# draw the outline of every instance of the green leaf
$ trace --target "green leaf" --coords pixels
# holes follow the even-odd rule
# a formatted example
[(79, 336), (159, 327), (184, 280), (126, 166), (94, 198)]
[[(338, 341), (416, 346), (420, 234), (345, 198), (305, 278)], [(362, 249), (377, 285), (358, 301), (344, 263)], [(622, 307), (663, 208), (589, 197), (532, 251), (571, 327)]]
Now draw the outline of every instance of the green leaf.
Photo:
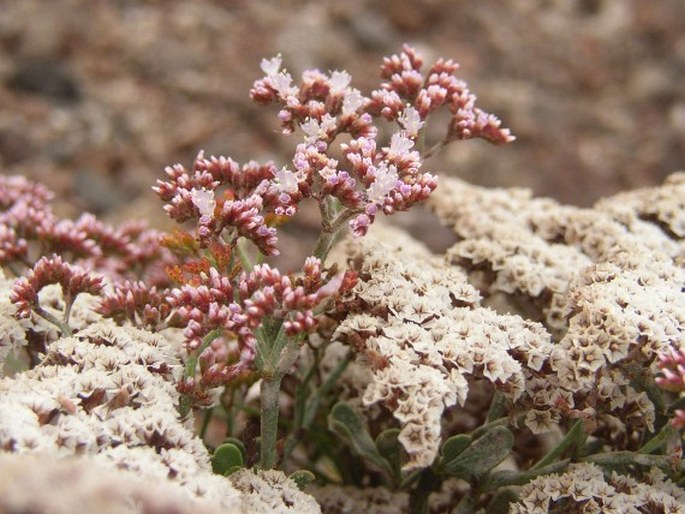
[(458, 434), (447, 439), (441, 449), (441, 455), (445, 463), (453, 460), (467, 448), (472, 442), (472, 437), (467, 434)]
[(223, 441), (222, 445), (223, 444), (229, 443), (235, 445), (240, 451), (244, 462), (246, 455), (246, 449), (243, 442), (239, 439), (234, 437), (226, 437)]
[(223, 476), (228, 477), (232, 475), (234, 473), (244, 468), (244, 466), (234, 466), (230, 468), (224, 473), (223, 472)]
[(514, 443), (514, 435), (506, 427), (497, 426), (484, 434), (453, 459), (444, 462), (443, 468), (446, 472), (459, 478), (469, 479), (474, 476), (481, 476), (500, 463), (510, 452)]
[(619, 451), (615, 452), (591, 455), (583, 458), (582, 461), (591, 462), (603, 467), (611, 469), (637, 465), (647, 467), (658, 467), (664, 470), (677, 471), (685, 471), (685, 461), (673, 462), (670, 456), (666, 455), (657, 455), (638, 453), (627, 451)]
[(332, 409), (329, 415), (328, 420), (329, 429), (335, 433), (349, 445), (358, 454), (364, 458), (374, 463), (391, 476), (392, 476), (392, 467), (381, 455), (366, 428), (360, 415), (351, 407), (343, 402), (338, 402)]
[(222, 475), (227, 475), (233, 472), (237, 469), (244, 467), (244, 463), (243, 456), (239, 447), (232, 443), (224, 443), (217, 448), (212, 455), (211, 462), (214, 473)]
[(515, 502), (518, 500), (518, 496), (512, 489), (505, 488), (497, 492), (487, 506), (484, 514), (498, 514), (509, 511), (510, 504)]
[(582, 445), (586, 438), (583, 425), (583, 421), (579, 419), (574, 424), (569, 430), (562, 440), (539, 461), (534, 465), (532, 469), (544, 468), (559, 458), (566, 450), (571, 449), (577, 451)]
[(376, 437), (375, 444), (381, 456), (389, 463), (392, 468), (393, 473), (393, 477), (396, 483), (400, 482), (402, 475), (401, 468), (402, 450), (402, 446), (398, 439), (400, 429), (396, 428), (391, 428), (382, 432)]
[(394, 460), (395, 458), (399, 459), (399, 453), (401, 449), (401, 445), (398, 440), (398, 436), (401, 430), (397, 428), (391, 428), (382, 432), (376, 437), (375, 444), (380, 454), (385, 458), (390, 461)]
[(496, 391), (493, 397), (489, 411), (486, 419), (486, 423), (494, 421), (503, 416), (507, 402), (507, 399), (502, 392)]
[(647, 454), (652, 453), (661, 447), (671, 439), (677, 437), (679, 430), (670, 423), (666, 423), (659, 433), (657, 434), (639, 449), (638, 452)]
[(543, 467), (536, 468), (525, 471), (513, 471), (507, 470), (494, 473), (489, 477), (483, 486), (484, 491), (496, 490), (501, 487), (515, 485), (524, 485), (538, 476), (555, 473), (563, 470), (569, 463), (571, 459), (565, 459)]
[(289, 478), (293, 480), (297, 484), (298, 489), (303, 490), (307, 485), (315, 480), (315, 475), (311, 471), (307, 470), (297, 470), (289, 475)]

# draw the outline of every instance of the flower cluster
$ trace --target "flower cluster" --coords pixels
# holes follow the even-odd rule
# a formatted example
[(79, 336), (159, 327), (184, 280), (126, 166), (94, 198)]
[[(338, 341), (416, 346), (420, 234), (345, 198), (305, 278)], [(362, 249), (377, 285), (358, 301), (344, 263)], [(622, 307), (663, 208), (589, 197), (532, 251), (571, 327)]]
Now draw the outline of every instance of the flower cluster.
[[(439, 192), (435, 176), (422, 170), (423, 160), (451, 141), (478, 137), (497, 145), (514, 139), (497, 118), (475, 107), (475, 97), (455, 75), (459, 65), (442, 58), (424, 72), (421, 56), (408, 46), (381, 64), (382, 85), (367, 97), (353, 87), (346, 71), (306, 71), (297, 85), (278, 57), (261, 62), (264, 77), (255, 82), (250, 95), (256, 103), (277, 103), (283, 132), (301, 134), (290, 163), (284, 166), (198, 155), (190, 169), (172, 165), (154, 189), (172, 220), (193, 226), (161, 237), (137, 222), (113, 228), (86, 213), (74, 221), (59, 219), (50, 209), (51, 192), (22, 178), (0, 178), (0, 364), (14, 373), (0, 379), (0, 452), (71, 457), (75, 455), (163, 483), (181, 494), (200, 511), (321, 512), (319, 504), (296, 487), (310, 478), (304, 469), (288, 478), (274, 467), (296, 465), (370, 487), (351, 499), (322, 486), (318, 493), (324, 509), (493, 511), (528, 512), (681, 512), (685, 496), (664, 474), (683, 475), (682, 449), (667, 416), (675, 412), (674, 427), (685, 427), (682, 400), (664, 391), (685, 392), (685, 214), (685, 174), (672, 175), (664, 186), (606, 198), (590, 209), (566, 207), (521, 190), (487, 190), (448, 178)], [(296, 214), (305, 198), (319, 204), (322, 228), (315, 249), (297, 273), (283, 273), (261, 258), (278, 254), (277, 226)], [(444, 255), (434, 255), (408, 235), (375, 222), (379, 214), (391, 215), (427, 200), (458, 240)], [(450, 117), (445, 135), (429, 149), (424, 148), (428, 118), (442, 108)], [(346, 225), (353, 232), (332, 266), (325, 263), (334, 241)], [(206, 442), (193, 434), (193, 406), (208, 407), (200, 433)], [(156, 504), (138, 487), (127, 498), (153, 510)], [(30, 361), (24, 372), (9, 354), (25, 345)], [(232, 437), (217, 448), (210, 462), (207, 450), (219, 437)], [(373, 463), (361, 473), (347, 473), (351, 463)], [(281, 410), (290, 414), (291, 423), (278, 423)], [(381, 480), (396, 487), (391, 493), (379, 486)], [(239, 469), (258, 461), (259, 471)], [(258, 393), (259, 413), (249, 404)], [(343, 259), (352, 269), (339, 274)], [(259, 445), (253, 438), (259, 417)]]
[[(275, 102), (281, 105), (279, 116), (284, 132), (291, 133), (299, 128), (304, 134), (304, 142), (298, 145), (293, 162), (293, 171), (283, 167), (275, 181), (285, 205), (280, 209), (287, 213), (292, 211), (298, 195), (311, 195), (321, 201), (322, 196), (333, 196), (349, 211), (350, 225), (354, 234), (360, 236), (365, 234), (378, 212), (389, 214), (407, 209), (416, 203), (426, 200), (436, 186), (436, 178), (429, 173), (420, 173), (421, 155), (415, 147), (428, 116), (446, 104), (453, 114), (443, 145), (453, 140), (480, 137), (494, 143), (504, 143), (514, 140), (507, 129), (500, 128), (499, 120), (475, 107), (475, 96), (468, 91), (465, 83), (453, 76), (459, 65), (451, 61), (439, 60), (425, 76), (421, 73), (422, 59), (412, 47), (405, 46), (400, 54), (385, 59), (380, 73), (385, 82), (367, 98), (350, 85), (351, 77), (344, 71), (335, 71), (327, 75), (317, 70), (306, 71), (299, 86), (293, 85), (292, 75), (281, 69), (281, 56), (261, 62), (266, 76), (254, 84), (251, 95), (254, 100), (261, 103)], [(388, 146), (380, 146), (377, 141), (379, 132), (373, 121), (379, 117), (397, 123), (399, 130), (392, 135)], [(346, 162), (342, 163), (326, 154), (339, 134), (350, 134), (351, 142), (340, 146)]]
[[(289, 511), (320, 512), (313, 499), (302, 493), (280, 472), (272, 470), (267, 478), (244, 470), (237, 486), (212, 472), (206, 447), (177, 412), (179, 396), (176, 386), (183, 365), (178, 347), (173, 338), (127, 326), (121, 327), (95, 313), (96, 301), (74, 304), (74, 317), (91, 321), (74, 336), (58, 338), (51, 343), (40, 365), (11, 377), (0, 378), (0, 449), (13, 455), (0, 455), (1, 471), (9, 473), (0, 484), (3, 494), (0, 507), (12, 497), (11, 509), (27, 504), (35, 512), (53, 512), (58, 501), (60, 513), (74, 504), (73, 495), (100, 512), (129, 512), (130, 505), (140, 506), (130, 512), (152, 511), (157, 512), (243, 512), (247, 505), (257, 505), (255, 512)], [(71, 496), (64, 498), (54, 488), (55, 476), (46, 470), (61, 470), (77, 483), (68, 486)], [(18, 491), (7, 491), (8, 484), (30, 488), (32, 501)], [(258, 494), (248, 484), (265, 484), (265, 480), (274, 487), (272, 492), (263, 490)], [(7, 296), (10, 281), (1, 281), (0, 294)], [(48, 475), (53, 479), (52, 487), (40, 488), (38, 484), (47, 485)], [(60, 291), (49, 291), (62, 300)], [(268, 504), (260, 506), (258, 495)], [(157, 499), (152, 492), (165, 496)]]
[(10, 296), (11, 302), (17, 305), (17, 316), (25, 318), (29, 316), (32, 310), (40, 311), (38, 296), (39, 291), (48, 284), (59, 284), (62, 288), (63, 294), (68, 307), (72, 304), (77, 295), (81, 293), (88, 293), (94, 295), (99, 294), (102, 289), (102, 276), (91, 276), (87, 271), (64, 262), (60, 257), (55, 255), (51, 258), (42, 257), (30, 271), (27, 277), (22, 278), (15, 283)]
[[(434, 197), (431, 205), (445, 222), (463, 239), (447, 251), (448, 258), (480, 278), (479, 286), (484, 297), (496, 298), (525, 315), (541, 320), (558, 340), (550, 359), (552, 374), (529, 383), (535, 390), (533, 408), (542, 412), (550, 410), (557, 416), (564, 413), (624, 427), (626, 431), (651, 429), (655, 418), (655, 408), (646, 391), (635, 391), (635, 375), (645, 374), (653, 381), (659, 354), (671, 346), (682, 348), (685, 323), (682, 313), (685, 303), (680, 287), (685, 275), (678, 263), (682, 258), (678, 211), (685, 194), (682, 174), (675, 174), (661, 187), (620, 194), (603, 200), (593, 210), (562, 206), (552, 200), (531, 198), (530, 192), (519, 190), (485, 190), (454, 180), (447, 181)], [(562, 392), (566, 398), (555, 407), (549, 405), (550, 395)]]
[(571, 464), (565, 473), (547, 475), (537, 478), (522, 488), (519, 502), (511, 505), (509, 514), (541, 514), (561, 512), (588, 512), (610, 514), (628, 513), (635, 514), (654, 512), (675, 513), (682, 512), (685, 494), (680, 488), (665, 477), (664, 473), (655, 468), (639, 480), (614, 472), (606, 478), (601, 468), (591, 463)]
[[(362, 278), (345, 305), (348, 312), (334, 336), (352, 346), (373, 373), (363, 396), (365, 405), (383, 402), (402, 426), (399, 438), (409, 456), (407, 469), (431, 464), (441, 437), (443, 410), (456, 404), (463, 406), (475, 379), (486, 379), (510, 401), (510, 408), (534, 434), (544, 433), (565, 420), (582, 419), (587, 431), (629, 448), (631, 438), (654, 431), (658, 409), (646, 383), (654, 383), (659, 354), (670, 348), (682, 349), (685, 331), (685, 298), (681, 290), (685, 272), (676, 263), (683, 250), (662, 221), (657, 227), (649, 220), (678, 218), (657, 215), (657, 209), (673, 212), (673, 204), (683, 199), (669, 186), (680, 179), (676, 175), (663, 187), (632, 195), (632, 211), (605, 200), (595, 210), (564, 207), (551, 200), (533, 199), (527, 191), (487, 190), (448, 179), (430, 201), (440, 216), (454, 227), (461, 240), (446, 252), (446, 262), (416, 251), (416, 243), (385, 228), (367, 241), (349, 244), (348, 257)], [(676, 383), (678, 373), (673, 354), (662, 358), (663, 383)], [(648, 204), (653, 216), (645, 220), (639, 214), (645, 196), (660, 196), (663, 202)], [(478, 285), (484, 304), (495, 306), (502, 314), (480, 307), (479, 295), (471, 284)], [(514, 310), (522, 316), (504, 316)], [(527, 318), (543, 323), (522, 322)]]
[[(343, 277), (339, 275), (329, 280), (324, 279), (320, 260), (310, 257), (304, 264), (302, 277), (283, 275), (277, 270), (266, 264), (258, 265), (248, 272), (244, 272), (233, 281), (219, 274), (215, 268), (211, 268), (198, 284), (185, 284), (170, 291), (166, 301), (175, 311), (179, 326), (185, 326), (186, 348), (192, 352), (201, 347), (203, 339), (211, 332), (219, 329), (226, 334), (226, 341), (216, 340), (200, 354), (201, 376), (198, 381), (193, 377), (187, 377), (179, 386), (185, 394), (191, 394), (197, 397), (200, 392), (223, 384), (251, 366), (256, 354), (256, 331), (269, 319), (281, 319), (286, 334), (291, 337), (315, 330), (318, 322), (312, 310), (340, 289)], [(239, 345), (232, 350), (229, 343), (234, 338)]]
[(231, 476), (231, 481), (236, 489), (242, 492), (241, 501), (242, 512), (268, 513), (275, 512), (282, 514), (321, 514), (321, 508), (314, 498), (300, 491), (295, 483), (281, 472), (274, 470), (262, 470), (254, 471), (246, 469), (241, 469)]
[(175, 325), (171, 319), (172, 311), (166, 297), (167, 289), (158, 290), (155, 286), (151, 287), (141, 281), (134, 282), (126, 281), (113, 284), (111, 291), (104, 295), (97, 309), (98, 313), (119, 323), (129, 321), (138, 327), (142, 327), (152, 330), (159, 330)]
[(234, 507), (222, 506), (202, 498), (189, 498), (175, 483), (138, 473), (129, 469), (121, 468), (115, 469), (95, 458), (72, 457), (68, 458), (46, 454), (32, 455), (5, 453), (0, 455), (0, 512), (31, 512), (35, 514), (64, 514), (76, 512), (97, 512), (103, 514), (136, 514), (172, 512), (178, 514), (240, 514), (244, 512), (236, 501)]
[[(363, 278), (347, 299), (344, 309), (348, 314), (333, 337), (350, 345), (367, 361), (373, 375), (362, 397), (365, 405), (384, 403), (402, 426), (399, 439), (409, 457), (403, 468), (409, 470), (429, 466), (436, 457), (442, 436), (442, 421), (445, 410), (456, 405), (464, 406), (472, 384), (484, 380), (490, 383), (512, 402), (520, 400), (525, 391), (527, 377), (541, 370), (552, 352), (549, 334), (538, 324), (527, 322), (516, 316), (504, 316), (479, 305), (480, 295), (467, 281), (465, 274), (434, 257), (417, 242), (399, 232), (383, 226), (383, 234), (376, 231), (363, 241), (349, 246), (349, 257)], [(529, 424), (534, 430), (540, 422), (531, 419)]]
[[(282, 58), (264, 59), (260, 65), (265, 76), (255, 82), (250, 95), (255, 102), (281, 104), (279, 117), (285, 133), (301, 130), (305, 140), (296, 146), (291, 167), (251, 162), (241, 166), (228, 157), (207, 157), (200, 151), (190, 170), (179, 164), (166, 168), (167, 180), (159, 180), (154, 190), (164, 203), (167, 214), (177, 222), (195, 221), (195, 228), (191, 241), (177, 241), (171, 245), (203, 263), (196, 277), (165, 295), (169, 309), (151, 305), (141, 285), (127, 284), (105, 299), (101, 312), (116, 316), (131, 315), (152, 326), (170, 322), (170, 309), (174, 311), (174, 326), (185, 326), (188, 352), (200, 352), (201, 379), (188, 375), (179, 387), (186, 393), (198, 398), (198, 392), (225, 382), (250, 366), (256, 355), (257, 332), (273, 319), (280, 321), (286, 335), (292, 338), (317, 328), (313, 309), (337, 291), (343, 283), (342, 276), (324, 278), (322, 263), (334, 238), (348, 220), (354, 236), (364, 236), (378, 213), (389, 215), (427, 199), (438, 183), (433, 175), (421, 172), (422, 155), (417, 143), (427, 117), (445, 104), (454, 114), (444, 144), (454, 139), (481, 137), (496, 144), (513, 140), (508, 130), (499, 127), (499, 120), (475, 108), (475, 98), (454, 74), (458, 67), (454, 62), (439, 60), (423, 78), (421, 58), (411, 47), (405, 47), (401, 54), (386, 59), (380, 71), (386, 82), (368, 98), (350, 86), (351, 78), (344, 70), (325, 74), (316, 70), (305, 71), (299, 87), (282, 67)], [(313, 256), (304, 265), (302, 278), (295, 280), (264, 264), (251, 268), (236, 259), (241, 238), (252, 242), (263, 255), (277, 255), (277, 231), (272, 222), (275, 217), (290, 217), (297, 213), (300, 201), (312, 197), (320, 207), (322, 232)], [(373, 121), (380, 116), (399, 125), (384, 147), (378, 141), (379, 131)], [(349, 134), (351, 141), (339, 145), (343, 161), (330, 156), (334, 140), (341, 134)], [(221, 331), (221, 339), (206, 341), (217, 329)], [(181, 278), (185, 273), (177, 267), (174, 274)]]
[(43, 186), (20, 176), (0, 177), (0, 265), (8, 268), (16, 275), (33, 266), (40, 257), (55, 254), (68, 261), (99, 272), (114, 280), (135, 279), (145, 278), (149, 282), (164, 282), (163, 267), (173, 261), (171, 254), (158, 244), (159, 232), (148, 229), (141, 221), (114, 227), (103, 222), (91, 214), (84, 213), (75, 221), (58, 217), (53, 211), (50, 204), (54, 194)]
[(276, 176), (276, 167), (271, 163), (260, 165), (253, 161), (240, 167), (233, 159), (212, 157), (208, 159), (200, 151), (191, 170), (187, 170), (180, 164), (165, 168), (169, 181), (159, 181), (154, 190), (166, 204), (164, 209), (170, 217), (178, 222), (183, 222), (194, 218), (197, 222), (197, 238), (206, 245), (209, 241), (217, 239), (226, 230), (232, 233), (226, 237), (230, 246), (235, 246), (239, 237), (250, 239), (265, 255), (276, 255), (276, 229), (267, 226), (263, 213), (276, 211), (281, 205), (280, 197), (270, 185), (270, 181)]
[(493, 144), (504, 144), (515, 140), (509, 130), (501, 127), (501, 122), (497, 117), (475, 106), (476, 96), (470, 92), (466, 83), (453, 75), (459, 68), (459, 64), (450, 59), (439, 59), (429, 70), (425, 77), (421, 72), (423, 58), (412, 48), (405, 45), (401, 54), (385, 58), (381, 70), (381, 77), (388, 81), (372, 94), (369, 110), (375, 114), (379, 114), (389, 121), (398, 121), (411, 137), (415, 137), (429, 115), (446, 105), (451, 113), (451, 119), (442, 144), (458, 139), (481, 138)]

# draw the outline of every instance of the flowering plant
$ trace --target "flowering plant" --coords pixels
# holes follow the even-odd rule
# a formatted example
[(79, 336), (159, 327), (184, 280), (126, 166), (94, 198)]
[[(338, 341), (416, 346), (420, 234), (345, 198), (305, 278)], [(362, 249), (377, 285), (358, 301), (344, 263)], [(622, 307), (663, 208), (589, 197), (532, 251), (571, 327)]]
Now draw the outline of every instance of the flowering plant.
[[(125, 445), (151, 447), (175, 477), (183, 466), (171, 449), (187, 451), (201, 468), (201, 451), (186, 430), (195, 416), (203, 419), (198, 434), (212, 450), (212, 469), (232, 477), (234, 486), (254, 491), (258, 480), (282, 483), (274, 468), (288, 471), (299, 484), (317, 481), (311, 491), (324, 506), (342, 505), (344, 495), (331, 493), (325, 483), (375, 487), (397, 497), (384, 502), (415, 513), (454, 508), (453, 512), (585, 509), (617, 512), (631, 501), (639, 513), (670, 506), (684, 497), (675, 484), (682, 476), (677, 427), (683, 425), (680, 399), (658, 388), (683, 391), (683, 334), (685, 330), (680, 208), (685, 182), (677, 175), (667, 187), (606, 201), (592, 210), (566, 208), (520, 191), (487, 191), (447, 178), (438, 189), (436, 176), (423, 170), (424, 160), (452, 141), (475, 138), (502, 145), (515, 139), (496, 117), (479, 109), (466, 84), (455, 76), (458, 64), (441, 58), (424, 72), (421, 56), (409, 46), (382, 62), (382, 85), (367, 97), (353, 87), (347, 72), (308, 70), (297, 84), (278, 57), (261, 61), (263, 75), (249, 92), (255, 103), (279, 105), (278, 119), (285, 134), (300, 134), (290, 163), (280, 166), (198, 154), (191, 167), (172, 165), (154, 188), (169, 216), (185, 228), (162, 235), (138, 223), (112, 227), (87, 214), (75, 221), (61, 220), (51, 211), (49, 191), (20, 177), (1, 179), (0, 265), (15, 277), (4, 312), (19, 320), (0, 337), (0, 358), (27, 351), (28, 380), (39, 381), (73, 365), (81, 374), (89, 370), (88, 351), (103, 357), (95, 367), (109, 386), (89, 384), (73, 398), (59, 392), (57, 407), (30, 406), (42, 425), (71, 416), (103, 420), (118, 428), (84, 446), (98, 453)], [(284, 273), (263, 260), (278, 254), (278, 227), (297, 214), (303, 201), (315, 202), (321, 215), (318, 241), (298, 273)], [(380, 214), (391, 215), (425, 201), (460, 240), (440, 258), (406, 235), (383, 226), (370, 230)], [(153, 395), (149, 383), (159, 384), (164, 406), (174, 405), (175, 411), (129, 435), (114, 411), (149, 406)], [(442, 139), (426, 142), (426, 122), (441, 108), (450, 113)], [(31, 448), (38, 444), (0, 426), (0, 448)], [(128, 363), (139, 367), (130, 388), (118, 373)], [(254, 466), (263, 471), (257, 480), (240, 469)], [(333, 247), (347, 226), (353, 237)]]

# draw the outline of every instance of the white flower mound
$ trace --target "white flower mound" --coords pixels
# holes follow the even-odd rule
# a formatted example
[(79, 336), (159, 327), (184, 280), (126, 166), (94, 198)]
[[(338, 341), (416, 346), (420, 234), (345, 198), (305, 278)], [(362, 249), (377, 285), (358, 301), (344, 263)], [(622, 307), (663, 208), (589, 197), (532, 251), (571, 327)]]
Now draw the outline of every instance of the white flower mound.
[[(158, 512), (243, 514), (282, 512), (321, 512), (315, 500), (299, 491), (282, 473), (273, 470), (269, 483), (245, 469), (241, 475), (261, 484), (258, 492), (248, 487), (244, 493), (226, 478), (212, 473), (207, 449), (193, 431), (192, 420), (182, 421), (177, 414), (178, 394), (174, 385), (182, 369), (178, 345), (161, 335), (129, 327), (120, 327), (92, 312), (95, 298), (80, 294), (71, 316), (79, 329), (73, 337), (55, 338), (55, 333), (46, 326), (47, 353), (36, 368), (10, 377), (0, 378), (0, 468), (12, 477), (0, 479), (0, 491), (8, 491), (7, 487), (31, 491), (31, 495), (0, 492), (0, 512), (29, 508), (33, 512), (74, 512), (69, 495), (72, 490), (84, 505), (98, 505), (92, 512)], [(25, 343), (24, 326), (12, 318), (14, 306), (7, 300), (11, 280), (0, 281), (0, 335), (2, 364), (9, 351), (17, 351)], [(62, 305), (59, 288), (49, 287), (42, 294), (55, 309)], [(60, 486), (59, 471), (73, 477), (68, 486)], [(45, 507), (51, 500), (63, 503), (52, 508)], [(255, 498), (263, 494), (265, 499), (261, 503)], [(154, 500), (155, 491), (163, 498)]]
[(349, 253), (359, 265), (360, 276), (370, 278), (360, 281), (354, 293), (355, 301), (365, 305), (364, 311), (348, 316), (336, 331), (335, 338), (344, 341), (359, 337), (364, 341), (363, 352), (372, 364), (373, 377), (363, 396), (364, 404), (382, 403), (389, 406), (402, 427), (399, 439), (410, 457), (403, 469), (410, 470), (429, 466), (437, 455), (441, 438), (441, 420), (447, 407), (465, 404), (471, 379), (486, 379), (514, 402), (524, 393), (525, 371), (538, 371), (551, 353), (550, 335), (538, 324), (526, 321), (517, 316), (506, 316), (479, 306), (480, 295), (459, 270), (434, 257), (419, 244), (401, 233), (384, 227), (382, 234), (376, 231), (360, 242), (350, 244)]

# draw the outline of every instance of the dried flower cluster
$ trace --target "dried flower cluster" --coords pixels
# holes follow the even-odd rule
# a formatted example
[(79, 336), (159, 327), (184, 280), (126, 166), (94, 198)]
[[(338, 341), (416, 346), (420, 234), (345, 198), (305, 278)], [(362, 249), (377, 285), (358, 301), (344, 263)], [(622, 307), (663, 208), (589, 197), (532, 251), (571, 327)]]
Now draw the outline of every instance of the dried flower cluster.
[(78, 457), (58, 457), (46, 454), (28, 456), (3, 452), (0, 456), (0, 512), (30, 512), (36, 514), (72, 514), (78, 512), (96, 512), (100, 514), (166, 514), (170, 513), (187, 514), (244, 514), (238, 507), (227, 508), (191, 500), (172, 483), (147, 477), (124, 469), (114, 469), (108, 465), (90, 458)]
[[(364, 404), (384, 403), (403, 427), (399, 437), (409, 457), (404, 469), (425, 467), (434, 460), (441, 437), (441, 421), (444, 409), (465, 403), (471, 381), (487, 379), (512, 402), (511, 411), (524, 413), (523, 422), (535, 433), (545, 432), (564, 419), (583, 418), (589, 431), (609, 432), (614, 444), (626, 444), (633, 434), (654, 429), (656, 408), (645, 390), (635, 389), (641, 377), (654, 379), (660, 352), (685, 346), (685, 298), (681, 290), (685, 272), (676, 262), (682, 249), (673, 232), (651, 224), (651, 219), (674, 219), (673, 215), (655, 213), (658, 203), (643, 200), (656, 194), (663, 199), (660, 212), (674, 211), (673, 202), (685, 202), (685, 196), (674, 195), (672, 185), (683, 182), (677, 174), (662, 188), (633, 194), (633, 211), (624, 200), (620, 218), (607, 199), (596, 209), (565, 208), (548, 199), (535, 200), (525, 191), (486, 190), (448, 179), (430, 201), (440, 216), (454, 227), (461, 240), (447, 252), (444, 261), (430, 255), (407, 237), (384, 229), (385, 234), (372, 234), (369, 240), (348, 244), (348, 257), (361, 278), (345, 307), (349, 314), (334, 335), (359, 351), (374, 373), (364, 395)], [(507, 316), (480, 306), (482, 302), (504, 312), (518, 312), (525, 317)], [(652, 209), (650, 216), (641, 216), (637, 198)], [(478, 285), (480, 292), (474, 289), (469, 280)], [(537, 319), (542, 325), (523, 319)]]
[(480, 296), (460, 270), (447, 266), (441, 259), (433, 257), (420, 244), (399, 232), (383, 227), (384, 231), (378, 239), (375, 232), (362, 242), (350, 245), (350, 257), (361, 279), (344, 309), (351, 314), (337, 328), (334, 338), (348, 343), (364, 356), (372, 369), (373, 377), (362, 398), (367, 406), (381, 401), (391, 408), (402, 429), (399, 438), (409, 456), (404, 468), (408, 470), (429, 466), (437, 454), (441, 437), (441, 423), (445, 409), (466, 403), (470, 382), (483, 379), (489, 381), (512, 401), (518, 400), (524, 392), (525, 378), (524, 369), (539, 371), (551, 352), (550, 337), (539, 324), (528, 322), (516, 316), (504, 316), (479, 305)]
[(407, 492), (392, 492), (385, 488), (380, 487), (376, 488), (370, 487), (362, 489), (333, 485), (327, 485), (322, 487), (315, 488), (312, 493), (321, 506), (323, 511), (329, 513), (343, 513), (362, 512), (368, 514), (403, 514), (408, 512), (409, 504)]
[(557, 341), (550, 357), (550, 373), (530, 385), (540, 391), (534, 394), (536, 408), (546, 410), (551, 395), (565, 395), (561, 411), (600, 421), (602, 412), (629, 431), (653, 427), (655, 410), (645, 391), (636, 391), (631, 384), (640, 376), (653, 378), (657, 373), (658, 353), (685, 346), (685, 297), (681, 290), (685, 272), (681, 266), (683, 247), (678, 233), (679, 207), (685, 200), (685, 184), (682, 174), (675, 174), (661, 187), (637, 191), (602, 200), (593, 210), (567, 207), (546, 199), (532, 199), (526, 191), (487, 190), (451, 180), (435, 196), (432, 206), (440, 217), (453, 228), (461, 240), (446, 252), (448, 259), (470, 271), (485, 298), (543, 323)]
[(673, 514), (685, 512), (685, 492), (665, 477), (664, 473), (655, 467), (640, 480), (614, 472), (606, 478), (601, 468), (592, 463), (571, 464), (564, 474), (553, 474), (540, 477), (523, 487), (520, 496), (520, 502), (511, 506), (509, 514), (541, 514), (561, 512), (581, 512), (603, 514), (635, 514), (657, 512)]
[[(73, 497), (96, 503), (107, 509), (129, 509), (133, 512), (143, 512), (135, 505), (149, 505), (147, 512), (167, 512), (168, 502), (144, 493), (144, 488), (127, 486), (134, 476), (141, 480), (158, 482), (154, 487), (179, 500), (179, 507), (187, 503), (200, 512), (291, 512), (290, 507), (316, 512), (312, 507), (312, 499), (301, 493), (279, 471), (273, 481), (291, 492), (271, 499), (268, 507), (247, 509), (254, 501), (254, 490), (263, 480), (245, 470), (238, 490), (229, 481), (211, 472), (207, 450), (195, 434), (189, 420), (181, 421), (177, 412), (178, 395), (175, 384), (181, 373), (180, 348), (172, 334), (159, 335), (131, 327), (120, 327), (96, 314), (97, 298), (84, 294), (84, 299), (74, 304), (74, 319), (89, 321), (74, 336), (60, 338), (50, 343), (41, 364), (12, 378), (0, 379), (0, 447), (3, 451), (19, 454), (44, 455), (48, 458), (78, 456), (87, 458), (89, 462), (60, 465), (80, 474), (93, 468), (92, 492), (82, 491)], [(31, 465), (29, 460), (14, 459), (7, 462), (18, 470)], [(107, 468), (127, 471), (112, 482)], [(61, 291), (53, 286), (43, 291), (59, 299)], [(4, 299), (11, 281), (3, 281), (1, 294)], [(32, 505), (44, 505), (45, 498), (37, 494)], [(24, 505), (30, 500), (15, 494), (15, 501)]]
[(248, 513), (301, 514), (321, 514), (321, 509), (318, 503), (310, 496), (300, 491), (293, 482), (280, 471), (272, 470), (259, 471), (255, 472), (247, 469), (242, 469), (230, 477), (234, 486), (243, 493), (241, 497), (241, 507), (243, 512)]

